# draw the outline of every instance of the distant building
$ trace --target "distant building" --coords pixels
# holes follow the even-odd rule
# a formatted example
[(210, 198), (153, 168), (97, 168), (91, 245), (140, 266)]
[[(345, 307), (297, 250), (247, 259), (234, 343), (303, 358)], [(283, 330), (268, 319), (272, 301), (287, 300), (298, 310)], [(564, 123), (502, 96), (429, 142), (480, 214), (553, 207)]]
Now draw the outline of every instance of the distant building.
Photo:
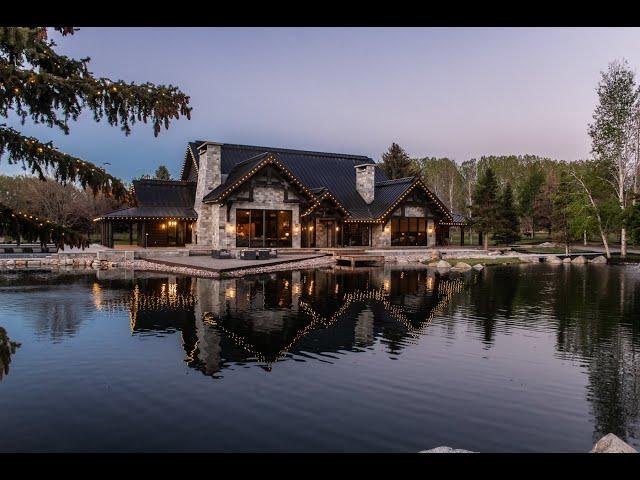
[(415, 176), (390, 181), (370, 157), (363, 156), (197, 141), (188, 144), (179, 181), (171, 181), (146, 179), (133, 182), (137, 206), (108, 213), (96, 219), (102, 222), (102, 244), (113, 247), (113, 226), (116, 221), (129, 226), (129, 243), (144, 246), (183, 246), (189, 244), (219, 248), (269, 247), (294, 248), (355, 246), (389, 247), (394, 246), (432, 246), (446, 242), (450, 226), (462, 226), (464, 218), (453, 213)]

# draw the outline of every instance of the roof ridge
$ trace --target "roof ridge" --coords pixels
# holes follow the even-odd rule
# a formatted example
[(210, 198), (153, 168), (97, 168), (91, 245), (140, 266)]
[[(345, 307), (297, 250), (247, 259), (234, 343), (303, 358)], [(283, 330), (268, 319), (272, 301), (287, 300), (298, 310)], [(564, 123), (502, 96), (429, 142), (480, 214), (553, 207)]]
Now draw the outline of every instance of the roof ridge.
[(413, 181), (418, 177), (414, 176), (408, 176), (410, 177), (405, 177), (397, 179), (392, 179), (384, 180), (377, 182), (375, 182), (375, 185), (385, 185), (397, 183), (401, 183), (411, 181)]
[(198, 183), (196, 181), (184, 180), (175, 180), (171, 179), (169, 180), (148, 178), (144, 178), (140, 179), (135, 179), (131, 182), (148, 182), (153, 183), (176, 184), (194, 184)]
[(310, 156), (322, 156), (347, 159), (365, 159), (373, 161), (370, 157), (363, 155), (348, 154), (328, 152), (324, 152), (307, 150), (291, 149), (276, 147), (270, 147), (249, 145), (222, 143), (222, 147), (235, 148), (245, 150), (263, 150), (268, 153), (271, 151), (276, 152), (293, 153)]

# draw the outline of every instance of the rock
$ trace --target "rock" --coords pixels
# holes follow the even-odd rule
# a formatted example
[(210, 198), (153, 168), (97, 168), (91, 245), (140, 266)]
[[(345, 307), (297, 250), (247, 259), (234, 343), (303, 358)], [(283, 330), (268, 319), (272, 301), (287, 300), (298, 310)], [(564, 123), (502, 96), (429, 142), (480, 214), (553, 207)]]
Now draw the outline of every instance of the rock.
[(458, 262), (453, 268), (453, 269), (463, 271), (468, 271), (472, 269), (472, 266), (467, 263), (462, 262)]
[(15, 260), (15, 266), (18, 267), (26, 267), (26, 260), (19, 259), (21, 260)]
[(432, 449), (420, 451), (419, 453), (478, 453), (462, 449), (456, 449), (449, 447), (445, 446), (441, 446)]
[(636, 450), (614, 434), (613, 433), (609, 433), (599, 440), (594, 446), (590, 453), (638, 453)]
[(487, 254), (490, 256), (497, 256), (501, 255), (501, 252), (499, 251), (492, 250), (494, 251), (489, 251)]
[(586, 258), (583, 256), (581, 255), (574, 258), (571, 261), (572, 264), (586, 264), (587, 262)]
[(606, 264), (608, 263), (606, 257), (602, 256), (598, 256), (589, 261), (591, 262), (589, 263), (598, 264)]
[(13, 267), (15, 265), (15, 261), (10, 259), (9, 261), (8, 259), (6, 263), (7, 267)]
[(64, 264), (68, 266), (72, 266), (73, 264), (73, 260), (71, 258), (67, 258), (64, 260)]
[(559, 258), (557, 256), (553, 256), (553, 255), (545, 258), (545, 262), (547, 263), (554, 264), (561, 264), (563, 261)]
[(431, 252), (430, 259), (433, 260), (440, 260), (442, 257), (442, 255), (440, 251), (438, 250), (434, 250), (432, 251)]
[(562, 262), (566, 264), (570, 264), (572, 262), (570, 257), (566, 257), (562, 259)]
[(558, 246), (557, 243), (553, 242), (544, 242), (539, 244), (538, 243), (537, 247), (547, 248), (552, 247), (556, 247)]
[(442, 260), (439, 261), (435, 263), (435, 265), (438, 268), (444, 268), (449, 269), (451, 268), (451, 264), (446, 261)]
[(472, 268), (476, 270), (477, 271), (482, 271), (484, 269), (484, 265), (480, 264), (475, 264)]

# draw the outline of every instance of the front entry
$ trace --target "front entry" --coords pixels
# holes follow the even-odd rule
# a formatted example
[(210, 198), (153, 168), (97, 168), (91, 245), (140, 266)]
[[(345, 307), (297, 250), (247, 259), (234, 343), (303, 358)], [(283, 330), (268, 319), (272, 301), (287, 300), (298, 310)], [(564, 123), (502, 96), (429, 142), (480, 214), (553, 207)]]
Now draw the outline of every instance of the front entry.
[(326, 248), (332, 248), (336, 246), (336, 229), (335, 222), (326, 222), (324, 223), (325, 229)]

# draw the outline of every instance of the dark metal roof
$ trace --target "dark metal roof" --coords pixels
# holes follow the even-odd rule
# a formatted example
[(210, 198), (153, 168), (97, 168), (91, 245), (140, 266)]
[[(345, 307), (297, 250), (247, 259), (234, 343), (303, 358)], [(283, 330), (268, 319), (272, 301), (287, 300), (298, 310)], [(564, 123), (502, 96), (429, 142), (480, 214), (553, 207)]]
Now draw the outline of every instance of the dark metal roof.
[(443, 223), (444, 225), (457, 226), (465, 226), (470, 224), (470, 220), (463, 214), (458, 213), (454, 212), (451, 212), (452, 220), (453, 221)]
[[(221, 173), (228, 176), (224, 183), (205, 196), (204, 201), (213, 201), (259, 163), (268, 153), (272, 153), (290, 172), (312, 192), (317, 195), (327, 190), (347, 209), (352, 219), (377, 219), (417, 181), (417, 177), (389, 180), (380, 168), (375, 168), (375, 192), (374, 201), (368, 205), (356, 190), (356, 166), (368, 164), (377, 165), (369, 156), (297, 150), (268, 147), (228, 144), (221, 144)], [(191, 142), (189, 148), (195, 148), (205, 142)], [(437, 199), (436, 203), (447, 213), (446, 207)]]
[(221, 194), (232, 187), (235, 183), (238, 180), (269, 155), (265, 152), (254, 157), (242, 161), (236, 164), (228, 173), (226, 181), (214, 189), (203, 198), (203, 201), (213, 201)]
[(140, 206), (117, 210), (100, 216), (95, 220), (110, 219), (154, 219), (169, 218), (195, 220), (198, 218), (195, 210), (191, 207), (179, 207), (157, 206)]
[(143, 180), (134, 180), (133, 184), (137, 206), (147, 206), (188, 207), (193, 208), (195, 200), (196, 182), (187, 181), (165, 180), (141, 179)]
[[(355, 181), (356, 177), (355, 166), (365, 164), (376, 164), (371, 158), (359, 155), (307, 151), (267, 147), (226, 144), (221, 144), (221, 151), (222, 174), (230, 173), (226, 183), (229, 184), (233, 168), (238, 163), (268, 152), (276, 154), (278, 159), (308, 188), (313, 191), (326, 188), (350, 211), (367, 211), (367, 205), (355, 189)], [(388, 180), (382, 171), (376, 167), (375, 177), (376, 181)]]

